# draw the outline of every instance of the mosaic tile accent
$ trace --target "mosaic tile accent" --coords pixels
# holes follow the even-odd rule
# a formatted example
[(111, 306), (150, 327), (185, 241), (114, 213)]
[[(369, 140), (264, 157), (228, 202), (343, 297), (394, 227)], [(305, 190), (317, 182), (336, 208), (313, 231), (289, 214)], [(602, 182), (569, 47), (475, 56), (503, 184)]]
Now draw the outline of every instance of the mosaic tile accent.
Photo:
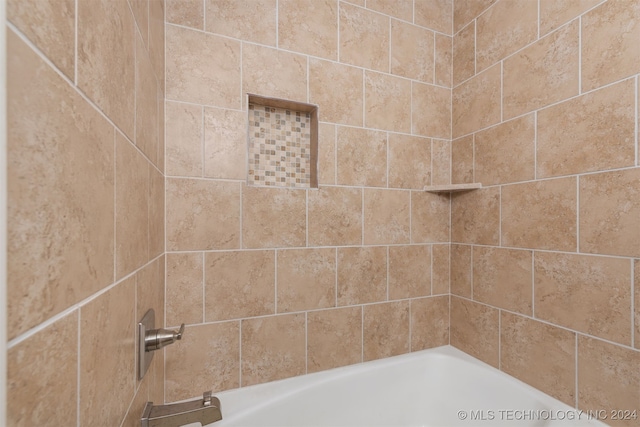
[(311, 113), (249, 103), (249, 165), (248, 169), (249, 177), (248, 181), (249, 185), (305, 188), (311, 188)]

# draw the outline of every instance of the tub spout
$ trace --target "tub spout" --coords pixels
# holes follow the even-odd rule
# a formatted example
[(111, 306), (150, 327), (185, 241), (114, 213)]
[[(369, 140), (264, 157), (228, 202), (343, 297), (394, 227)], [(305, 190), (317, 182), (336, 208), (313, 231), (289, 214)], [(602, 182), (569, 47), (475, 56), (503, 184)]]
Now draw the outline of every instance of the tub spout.
[(210, 391), (203, 393), (203, 399), (199, 399), (181, 403), (154, 406), (152, 402), (147, 402), (141, 420), (141, 427), (178, 427), (193, 423), (200, 423), (203, 427), (222, 419), (222, 417), (219, 399), (212, 396)]

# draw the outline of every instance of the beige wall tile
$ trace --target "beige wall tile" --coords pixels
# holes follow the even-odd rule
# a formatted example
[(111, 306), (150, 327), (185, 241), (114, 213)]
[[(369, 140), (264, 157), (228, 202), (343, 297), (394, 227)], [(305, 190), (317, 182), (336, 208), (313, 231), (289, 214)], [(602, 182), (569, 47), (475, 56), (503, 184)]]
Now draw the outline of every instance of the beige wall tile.
[(454, 86), (459, 84), (475, 75), (476, 67), (475, 35), (476, 31), (475, 25), (475, 21), (473, 21), (456, 34), (453, 38), (453, 84)]
[(501, 370), (554, 397), (571, 406), (575, 406), (575, 369), (576, 347), (575, 333), (524, 317), (501, 311)]
[(241, 49), (240, 42), (222, 37), (168, 24), (166, 30), (166, 99), (230, 108), (241, 109), (241, 84), (240, 77)]
[(278, 4), (278, 46), (284, 49), (296, 51), (314, 56), (337, 60), (338, 32), (338, 2), (334, 0), (319, 1), (315, 0), (280, 0)]
[(186, 327), (182, 340), (166, 348), (166, 371), (165, 398), (168, 403), (200, 396), (203, 391), (210, 390), (214, 392), (240, 387), (240, 343), (239, 322), (225, 322), (221, 323), (191, 326)]
[(413, 20), (413, 0), (369, 0), (366, 5), (367, 9), (371, 9), (398, 19), (410, 22)]
[(389, 46), (390, 40), (389, 22), (390, 18), (371, 11), (347, 4), (341, 4), (339, 21), (340, 25), (339, 32), (339, 61), (377, 71), (389, 72)]
[(451, 141), (451, 165), (452, 169), (451, 174), (451, 182), (455, 184), (460, 183), (470, 183), (474, 182), (474, 134)]
[(534, 113), (519, 118), (505, 122), (475, 134), (474, 147), (475, 171), (475, 179), (485, 185), (489, 185), (531, 180), (535, 178), (535, 163), (536, 131)]
[(411, 107), (412, 105), (412, 127), (411, 132), (418, 135), (449, 139), (451, 136), (451, 92), (449, 89), (415, 82), (412, 82)]
[(453, 0), (414, 0), (414, 23), (452, 36), (453, 8)]
[(231, 252), (221, 252), (205, 253), (204, 279), (205, 289), (205, 322), (266, 315), (275, 313), (275, 251), (233, 251)]
[(75, 80), (75, 0), (69, 0), (9, 0), (6, 4), (6, 12), (8, 20), (33, 43), (49, 59), (71, 80)]
[(362, 190), (354, 188), (328, 187), (321, 187), (316, 191), (310, 191), (308, 198), (308, 221), (309, 227), (308, 231), (309, 245), (314, 246), (341, 245), (358, 245), (362, 243)]
[(378, 189), (364, 189), (364, 244), (410, 243), (410, 191)]
[(342, 0), (342, 1), (356, 5), (363, 7), (365, 7), (365, 0)]
[(411, 239), (412, 243), (420, 243), (449, 242), (449, 238), (450, 198), (445, 195), (429, 193), (422, 191), (411, 191)]
[(149, 43), (149, 0), (128, 0), (130, 6), (133, 13), (137, 29), (141, 36), (145, 47), (147, 47)]
[(468, 23), (479, 15), (498, 0), (458, 0), (453, 2), (453, 30), (455, 34)]
[(631, 346), (631, 267), (628, 259), (567, 254), (536, 252), (535, 257), (535, 314), (538, 318), (579, 331)]
[(500, 122), (501, 118), (501, 75), (500, 64), (495, 65), (453, 89), (452, 98), (452, 115), (453, 137), (456, 138)]
[(307, 313), (307, 368), (309, 373), (316, 372), (337, 367), (358, 363), (362, 361), (362, 306), (316, 311)]
[(578, 94), (579, 43), (578, 38), (579, 29), (578, 22), (574, 21), (506, 59), (503, 66), (503, 112), (504, 118), (511, 118)]
[[(420, 27), (396, 20), (391, 20), (391, 73), (412, 79), (430, 83), (434, 83), (434, 49), (435, 37), (433, 32)], [(411, 1), (408, 5), (412, 6)]]
[(452, 195), (451, 216), (451, 225), (452, 229), (451, 236), (452, 242), (481, 244), (486, 245), (498, 245), (500, 241), (500, 188), (496, 187), (491, 187), (486, 189), (457, 193)]
[(238, 39), (250, 41), (257, 43), (275, 46), (277, 38), (277, 30), (276, 26), (277, 16), (277, 0), (252, 0), (250, 8), (245, 3), (232, 0), (205, 0), (205, 31), (215, 33)]
[(201, 0), (165, 0), (166, 8), (166, 19), (167, 23), (177, 24), (182, 26), (191, 27), (197, 29), (204, 30), (204, 2)]
[(432, 142), (432, 168), (431, 185), (446, 185), (451, 183), (451, 158), (452, 154), (451, 149), (451, 141), (447, 140), (438, 140), (434, 139)]
[(165, 252), (165, 176), (152, 165), (148, 163), (149, 175), (149, 205), (148, 209), (149, 213), (149, 258), (151, 259)]
[[(149, 376), (149, 401), (156, 402), (164, 402), (165, 390), (165, 352), (158, 352), (154, 358), (148, 372)], [(136, 420), (139, 421), (141, 415), (137, 414)]]
[(247, 178), (246, 170), (247, 144), (247, 120), (246, 113), (241, 111), (225, 110), (214, 108), (204, 108), (204, 173), (206, 177), (243, 180)]
[(305, 313), (266, 317), (262, 318), (243, 320), (241, 324), (242, 358), (241, 370), (242, 378), (242, 386), (246, 386), (300, 375), (305, 373), (306, 360), (305, 327)]
[(579, 216), (580, 238), (580, 251), (584, 252), (628, 256), (640, 257), (640, 229), (639, 225), (640, 211), (640, 168), (597, 174), (580, 177), (580, 209)]
[(387, 299), (387, 252), (385, 247), (355, 247), (351, 248), (338, 248), (338, 305), (342, 306), (383, 301)]
[(289, 312), (336, 307), (336, 251), (333, 247), (324, 249), (309, 249), (281, 250), (277, 252), (277, 313)]
[(502, 245), (506, 246), (566, 251), (574, 251), (576, 247), (577, 234), (576, 227), (577, 220), (576, 203), (576, 181), (575, 177), (541, 181), (506, 186), (502, 188)]
[(363, 306), (363, 355), (364, 361), (368, 361), (403, 354), (410, 352), (410, 318), (409, 301), (393, 302), (369, 305)]
[(140, 319), (135, 319), (135, 277), (130, 277), (81, 308), (80, 317), (80, 374), (79, 391), (80, 425), (120, 425), (134, 396), (136, 380), (135, 354), (136, 350), (134, 325)]
[(388, 173), (389, 187), (400, 188), (405, 188), (422, 189), (431, 182), (431, 140), (427, 138), (416, 137), (407, 135), (390, 133), (388, 137)]
[[(585, 336), (579, 336), (578, 345), (578, 408), (582, 410), (605, 410), (610, 416), (611, 410), (635, 410), (640, 400), (640, 372), (638, 368), (640, 364), (640, 352), (624, 348)], [(630, 426), (637, 425), (637, 420), (616, 421), (606, 420), (613, 425)]]
[(7, 138), (8, 251), (8, 339), (13, 338), (113, 282), (114, 268), (114, 129), (24, 43), (11, 31), (7, 32)]
[[(135, 34), (133, 16), (126, 0), (103, 0), (88, 2), (77, 2), (77, 85), (130, 139), (134, 139), (135, 83)], [(121, 30), (114, 32), (114, 27)]]
[(473, 299), (500, 308), (532, 316), (533, 272), (532, 251), (513, 250), (499, 248), (479, 247), (472, 248), (473, 276)]
[[(319, 112), (320, 120), (357, 126), (363, 126), (363, 107), (364, 103), (363, 86), (364, 72), (360, 69), (346, 65), (335, 63), (314, 58), (309, 58), (309, 96), (310, 102), (319, 106)], [(349, 102), (344, 101), (349, 98)]]
[(77, 421), (76, 403), (77, 399), (78, 323), (78, 311), (75, 311), (9, 349), (7, 355), (7, 419), (8, 425), (19, 427), (30, 427), (36, 425), (76, 425)]
[(155, 317), (156, 327), (161, 327), (158, 325), (165, 325), (165, 258), (163, 254), (136, 272), (136, 310), (135, 315), (136, 323), (140, 321), (149, 309), (153, 309), (155, 313)]
[(411, 322), (411, 351), (417, 351), (449, 344), (449, 295), (416, 299), (410, 300)]
[(461, 245), (451, 244), (451, 265), (450, 269), (451, 279), (451, 294), (468, 298), (472, 298), (472, 262), (471, 258), (472, 246), (468, 245)]
[(640, 349), (640, 260), (635, 260), (634, 265), (634, 278), (635, 300), (634, 306), (635, 308), (635, 334), (634, 332), (635, 340), (635, 348)]
[[(165, 13), (163, 0), (149, 0), (149, 52), (152, 63), (163, 94), (164, 94), (165, 90)], [(160, 116), (162, 122), (162, 113)], [(166, 98), (162, 95), (162, 99)]]
[(499, 364), (499, 310), (471, 301), (451, 296), (451, 311), (450, 315), (451, 327), (450, 344), (455, 347), (497, 368)]
[(166, 276), (166, 326), (174, 326), (182, 324), (194, 324), (204, 322), (203, 311), (200, 307), (204, 307), (203, 302), (204, 286), (203, 269), (204, 255), (200, 253), (167, 253), (166, 258), (167, 267)]
[(389, 247), (389, 275), (388, 279), (389, 295), (389, 300), (422, 297), (431, 295), (432, 267), (432, 254), (431, 246), (427, 245), (412, 245), (410, 246), (393, 246)]
[(450, 250), (450, 244), (444, 244), (440, 245), (432, 245), (432, 295), (448, 294), (450, 291), (450, 261), (451, 257)]
[(149, 389), (150, 377), (145, 376), (145, 378), (138, 387), (125, 418), (121, 426), (122, 427), (138, 427), (141, 423), (140, 419), (141, 415), (144, 411), (145, 406), (148, 401), (157, 402), (149, 399)]
[(243, 247), (248, 248), (275, 247), (306, 246), (306, 191), (295, 189), (253, 187), (242, 185), (242, 225)]
[(365, 71), (365, 127), (388, 130), (407, 133), (411, 133), (411, 81), (391, 76), (384, 74)]
[(336, 168), (336, 125), (325, 123), (319, 123), (318, 162), (318, 167), (317, 171), (318, 175), (318, 183), (321, 185), (330, 185), (335, 184)]
[(137, 34), (136, 36), (136, 77), (135, 95), (136, 99), (135, 104), (135, 141), (136, 145), (147, 157), (154, 164), (158, 165), (158, 148), (159, 142), (158, 133), (159, 129), (158, 124), (158, 103), (164, 101), (159, 99), (158, 94), (159, 87), (154, 72), (153, 67), (142, 40)]
[(562, 1), (552, 0), (540, 0), (539, 10), (540, 16), (540, 36), (544, 35), (576, 17), (603, 1), (601, 0), (566, 0)]
[(590, 90), (640, 72), (640, 50), (637, 45), (640, 38), (640, 3), (636, 2), (612, 1), (614, 2), (606, 2), (585, 14), (581, 19), (582, 57), (582, 91)]
[(200, 177), (203, 173), (203, 155), (202, 151), (203, 137), (203, 110), (201, 106), (166, 101), (165, 106), (166, 121), (165, 125), (166, 139), (166, 175)]
[(453, 68), (452, 64), (453, 52), (453, 39), (454, 38), (437, 33), (435, 35), (435, 47), (436, 51), (435, 56), (435, 84), (450, 87), (452, 86), (452, 74)]
[(233, 182), (220, 182), (190, 179), (167, 179), (166, 186), (166, 205), (167, 251), (182, 250), (233, 249), (240, 247), (240, 212), (241, 184)]
[(387, 156), (387, 134), (383, 132), (354, 128), (338, 127), (337, 134), (337, 184), (341, 185), (362, 186), (375, 186), (379, 187), (386, 186), (387, 180), (386, 174)]
[(537, 167), (538, 177), (544, 177), (573, 174), (635, 165), (635, 132), (634, 81), (631, 79), (542, 110), (538, 114), (537, 151)]

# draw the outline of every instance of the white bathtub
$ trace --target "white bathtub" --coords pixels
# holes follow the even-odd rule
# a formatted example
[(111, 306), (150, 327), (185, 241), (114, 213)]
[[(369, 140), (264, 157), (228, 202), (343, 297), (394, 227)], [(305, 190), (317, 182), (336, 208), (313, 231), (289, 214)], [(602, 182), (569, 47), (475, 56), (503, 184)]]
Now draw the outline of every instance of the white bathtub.
[(605, 425), (594, 420), (589, 420), (587, 414), (574, 409), (551, 397), (450, 346), (437, 348), (254, 386), (231, 390), (216, 394), (221, 402), (223, 420), (210, 427), (235, 426), (293, 426), (467, 426), (588, 426)]

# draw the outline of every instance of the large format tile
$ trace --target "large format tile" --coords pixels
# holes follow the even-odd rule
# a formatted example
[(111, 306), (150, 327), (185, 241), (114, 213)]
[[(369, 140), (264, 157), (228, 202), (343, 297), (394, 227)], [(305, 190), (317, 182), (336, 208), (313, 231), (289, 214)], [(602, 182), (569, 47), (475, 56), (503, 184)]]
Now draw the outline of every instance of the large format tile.
[(338, 187), (321, 187), (316, 191), (310, 191), (308, 199), (308, 228), (309, 246), (350, 245), (362, 244), (362, 189)]
[(452, 90), (452, 130), (454, 138), (460, 137), (497, 123), (501, 121), (501, 68), (499, 63), (480, 73)]
[(452, 65), (453, 75), (453, 85), (455, 86), (474, 76), (476, 72), (476, 62), (475, 37), (476, 31), (475, 22), (472, 22), (464, 28), (453, 37), (453, 61)]
[(471, 259), (472, 245), (461, 245), (451, 244), (451, 250), (450, 273), (450, 288), (452, 294), (468, 298), (472, 298), (472, 261)]
[(410, 300), (411, 324), (411, 351), (417, 351), (449, 344), (449, 295), (430, 297)]
[(387, 252), (385, 247), (354, 247), (352, 248), (338, 248), (337, 299), (339, 306), (362, 304), (383, 301), (387, 299)]
[(635, 260), (634, 265), (634, 279), (635, 301), (634, 305), (635, 309), (634, 317), (635, 321), (635, 348), (640, 350), (640, 260)]
[(451, 136), (451, 91), (447, 88), (431, 85), (412, 82), (411, 103), (412, 124), (411, 133), (418, 135), (439, 138), (449, 139)]
[(251, 41), (256, 43), (276, 46), (277, 37), (277, 0), (252, 0), (250, 8), (245, 3), (232, 0), (205, 0), (205, 31), (220, 34), (233, 38)]
[(200, 177), (203, 173), (203, 108), (196, 105), (166, 101), (165, 108), (166, 120), (165, 124), (166, 140), (166, 174), (175, 176), (192, 177)]
[(452, 226), (451, 238), (452, 242), (465, 243), (471, 243), (487, 245), (498, 245), (500, 241), (500, 202), (501, 196), (499, 187), (491, 187), (489, 188), (466, 192), (457, 193), (452, 196), (451, 211), (451, 228)]
[(380, 73), (365, 71), (365, 127), (408, 133), (411, 133), (411, 82), (408, 80)]
[(136, 61), (135, 84), (135, 141), (136, 145), (146, 156), (153, 164), (158, 165), (159, 137), (158, 115), (159, 111), (158, 104), (164, 101), (164, 96), (158, 96), (159, 87), (150, 58), (145, 48), (144, 43), (140, 37), (136, 34)]
[[(395, 20), (391, 21), (391, 73), (400, 76), (429, 83), (432, 83), (434, 79), (434, 48), (435, 38), (433, 32), (413, 25)], [(411, 39), (411, 43), (406, 42)]]
[(540, 11), (540, 35), (542, 36), (555, 29), (583, 13), (604, 0), (566, 0), (562, 1), (552, 0), (540, 0), (539, 13)]
[(364, 244), (409, 243), (410, 237), (410, 192), (402, 190), (372, 189), (364, 189)]
[(363, 307), (363, 360), (368, 361), (408, 353), (410, 350), (410, 324), (409, 301), (404, 301), (392, 302), (377, 304), (367, 305)]
[(455, 184), (466, 183), (470, 183), (474, 182), (474, 135), (470, 135), (451, 141), (451, 183)]
[(435, 194), (422, 191), (411, 191), (411, 243), (424, 243), (449, 242), (450, 226), (450, 198), (439, 194)]
[(497, 368), (499, 364), (499, 310), (468, 300), (456, 297), (451, 297), (451, 331), (450, 344), (455, 347)]
[[(364, 103), (363, 84), (364, 73), (361, 69), (347, 65), (336, 63), (315, 58), (309, 58), (309, 101), (319, 106), (319, 117), (321, 121), (359, 126), (363, 126), (363, 107)], [(346, 98), (350, 102), (345, 102)]]
[(214, 108), (204, 108), (204, 176), (213, 178), (247, 180), (246, 168), (247, 158), (247, 118), (246, 113), (239, 111)]
[(452, 86), (452, 78), (453, 66), (452, 62), (453, 54), (453, 44), (452, 37), (437, 33), (435, 35), (435, 47), (436, 51), (435, 62), (435, 78), (434, 83), (441, 86), (450, 87)]
[(414, 23), (418, 25), (438, 31), (448, 35), (452, 35), (453, 11), (453, 0), (414, 0)]
[(203, 302), (204, 295), (203, 272), (204, 254), (196, 252), (191, 253), (167, 253), (166, 258), (166, 301), (165, 306), (167, 326), (176, 326), (182, 323), (190, 324), (204, 323), (203, 310), (196, 307), (204, 307)]
[(166, 8), (166, 22), (196, 29), (204, 30), (204, 2), (200, 0), (165, 0)]
[(404, 188), (421, 189), (425, 186), (430, 184), (431, 180), (431, 139), (406, 135), (390, 133), (388, 139), (388, 171), (389, 187), (394, 188)]
[(453, 31), (456, 33), (469, 22), (474, 19), (494, 3), (498, 0), (458, 0), (453, 2)]
[(384, 187), (387, 182), (386, 170), (387, 166), (387, 136), (385, 132), (347, 127), (338, 127), (337, 136), (337, 185)]
[(310, 55), (334, 60), (337, 59), (338, 45), (338, 2), (334, 0), (319, 1), (315, 0), (279, 0), (278, 5), (278, 46), (284, 49), (296, 51)]
[(432, 142), (431, 162), (432, 164), (431, 185), (446, 185), (451, 184), (451, 167), (452, 157), (451, 141), (435, 139)]
[(366, 7), (368, 8), (390, 16), (396, 18), (411, 22), (413, 18), (413, 0), (370, 0), (366, 2)]
[(450, 293), (450, 257), (451, 259), (450, 250), (450, 244), (446, 244), (432, 245), (432, 295), (439, 295)]
[(362, 306), (335, 309), (314, 311), (307, 313), (307, 367), (309, 373), (362, 362)]
[(427, 245), (412, 245), (408, 246), (393, 246), (389, 247), (389, 300), (422, 297), (431, 295), (431, 284), (432, 274), (431, 270), (432, 262), (431, 246)]
[(339, 50), (339, 60), (352, 65), (383, 72), (389, 72), (390, 28), (389, 17), (348, 4), (342, 3), (340, 7)]

